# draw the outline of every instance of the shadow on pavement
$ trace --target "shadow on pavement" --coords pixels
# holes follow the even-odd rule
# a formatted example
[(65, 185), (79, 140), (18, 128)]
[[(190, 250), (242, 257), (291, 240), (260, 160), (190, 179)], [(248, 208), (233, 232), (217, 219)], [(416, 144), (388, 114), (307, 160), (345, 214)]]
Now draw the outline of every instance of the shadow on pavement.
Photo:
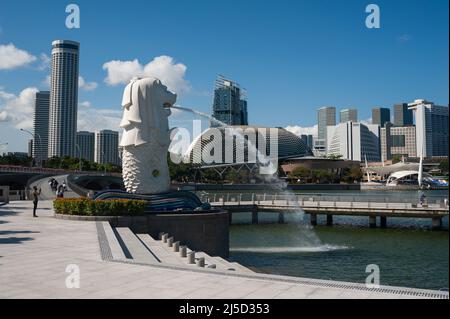
[(0, 244), (19, 244), (25, 241), (35, 240), (33, 238), (29, 237), (21, 237), (23, 238), (15, 237), (10, 237), (6, 238), (0, 238)]
[(38, 231), (13, 231), (7, 230), (5, 231), (0, 231), (0, 236), (5, 235), (22, 234), (28, 234), (41, 233)]

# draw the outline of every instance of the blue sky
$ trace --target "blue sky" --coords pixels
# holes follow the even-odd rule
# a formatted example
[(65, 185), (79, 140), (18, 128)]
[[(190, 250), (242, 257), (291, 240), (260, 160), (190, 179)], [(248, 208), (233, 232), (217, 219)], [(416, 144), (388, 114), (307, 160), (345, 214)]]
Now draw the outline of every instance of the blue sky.
[[(112, 125), (120, 112), (120, 102), (124, 84), (115, 77), (113, 85), (104, 81), (110, 75), (103, 65), (111, 61), (134, 61), (142, 69), (157, 57), (166, 56), (171, 58), (163, 63), (164, 72), (179, 92), (178, 104), (193, 107), (207, 113), (211, 112), (213, 81), (218, 73), (236, 79), (248, 91), (249, 121), (253, 124), (272, 126), (289, 126), (312, 127), (316, 122), (316, 108), (330, 104), (339, 108), (358, 107), (360, 119), (367, 120), (371, 115), (371, 108), (376, 106), (391, 107), (394, 103), (423, 98), (442, 105), (448, 105), (449, 11), (447, 0), (390, 0), (386, 1), (332, 0), (283, 1), (231, 0), (227, 1), (203, 0), (181, 1), (73, 1), (81, 8), (81, 28), (69, 30), (65, 26), (65, 6), (71, 2), (55, 1), (2, 2), (0, 12), (0, 46), (13, 45), (15, 49), (24, 51), (31, 56), (28, 63), (14, 67), (2, 67), (0, 53), (0, 142), (9, 142), (8, 151), (25, 150), (27, 136), (17, 132), (17, 127), (30, 127), (30, 97), (34, 91), (25, 89), (48, 89), (45, 79), (49, 73), (45, 57), (50, 55), (52, 39), (69, 39), (81, 42), (80, 74), (88, 85), (80, 89), (79, 99), (83, 129)], [(381, 29), (367, 29), (365, 8), (370, 2), (379, 5), (381, 12)], [(171, 125), (184, 125), (190, 117), (177, 115)], [(11, 114), (16, 110), (21, 108), (23, 113)], [(152, 67), (158, 67), (161, 60), (157, 60)], [(125, 72), (123, 67), (116, 72)]]

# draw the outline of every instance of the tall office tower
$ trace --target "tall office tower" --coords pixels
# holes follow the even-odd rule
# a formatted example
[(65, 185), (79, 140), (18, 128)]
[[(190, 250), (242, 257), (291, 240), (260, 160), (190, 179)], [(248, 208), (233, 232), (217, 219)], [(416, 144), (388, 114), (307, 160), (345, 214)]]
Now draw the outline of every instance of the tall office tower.
[(300, 136), (302, 141), (311, 149), (313, 149), (313, 135), (309, 135), (303, 134)]
[(378, 125), (382, 127), (384, 127), (386, 122), (391, 122), (390, 115), (390, 109), (388, 108), (373, 108), (372, 113), (372, 124), (374, 125)]
[(30, 139), (28, 142), (28, 157), (32, 158), (34, 157), (33, 154), (33, 139)]
[(40, 163), (48, 158), (48, 141), (49, 125), (50, 91), (42, 91), (36, 93), (35, 100), (35, 106), (33, 123), (34, 129), (34, 139), (32, 152), (34, 159), (35, 157), (36, 162)]
[(343, 159), (358, 161), (364, 161), (366, 157), (368, 161), (375, 162), (380, 161), (380, 126), (376, 125), (365, 125), (361, 123), (348, 122), (344, 123), (341, 123), (335, 126), (329, 126), (327, 132), (328, 136), (327, 155), (341, 155)]
[(393, 126), (392, 123), (386, 123), (385, 127), (381, 128), (381, 132), (380, 138), (382, 158), (385, 160), (390, 160), (395, 155), (401, 155), (407, 157), (417, 157), (416, 136), (416, 130), (415, 126)]
[(394, 105), (394, 125), (397, 126), (408, 126), (413, 125), (413, 111), (408, 108), (408, 104), (406, 103), (401, 103), (403, 104), (398, 104)]
[(106, 130), (96, 131), (95, 138), (95, 162), (102, 164), (108, 163), (111, 164), (119, 165), (120, 160), (119, 159), (119, 133), (116, 131)]
[[(215, 82), (213, 109), (213, 117), (222, 122), (228, 125), (248, 125), (247, 103), (245, 95), (245, 91), (240, 88), (239, 84), (222, 76), (218, 76)], [(217, 122), (211, 121), (211, 127), (216, 127), (220, 126)]]
[(424, 157), (441, 157), (449, 155), (449, 110), (448, 106), (439, 106), (425, 100), (416, 100), (408, 105), (410, 109), (414, 111), (416, 127), (416, 138), (417, 156), (420, 157), (422, 153)]
[(95, 133), (91, 132), (83, 131), (79, 131), (81, 132), (77, 132), (76, 145), (76, 151), (77, 157), (80, 157), (88, 161), (92, 162), (94, 161), (95, 139)]
[(318, 109), (318, 134), (317, 139), (314, 144), (314, 148), (316, 152), (316, 154), (321, 155), (325, 155), (326, 151), (327, 143), (327, 127), (336, 125), (336, 107), (323, 107)]
[(340, 112), (340, 123), (344, 123), (349, 121), (356, 122), (358, 121), (357, 116), (357, 109), (342, 109)]
[(79, 65), (79, 43), (73, 41), (63, 40), (57, 40), (52, 43), (52, 58), (51, 87), (50, 100), (48, 156), (50, 157), (75, 156), (77, 120), (78, 87)]

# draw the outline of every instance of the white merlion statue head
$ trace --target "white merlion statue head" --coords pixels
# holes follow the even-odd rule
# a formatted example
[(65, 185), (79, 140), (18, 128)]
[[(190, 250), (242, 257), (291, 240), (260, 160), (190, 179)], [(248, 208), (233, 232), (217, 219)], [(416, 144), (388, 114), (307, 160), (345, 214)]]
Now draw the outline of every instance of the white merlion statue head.
[(159, 142), (164, 144), (169, 143), (169, 138), (168, 117), (171, 113), (169, 108), (175, 103), (177, 98), (176, 94), (169, 91), (166, 86), (162, 84), (160, 80), (155, 78), (133, 78), (124, 91), (122, 103), (123, 111), (123, 118), (119, 126), (125, 130), (121, 140), (120, 146), (123, 147), (132, 145), (136, 146), (148, 143), (156, 137)]
[(167, 161), (167, 154), (170, 143), (170, 136), (168, 124), (168, 117), (171, 113), (170, 108), (176, 101), (177, 95), (171, 92), (157, 78), (134, 78), (125, 88), (122, 101), (123, 115), (120, 125), (123, 129), (123, 133), (120, 144), (123, 150), (122, 163), (124, 184), (128, 192), (144, 194), (155, 194), (169, 191), (170, 183)]

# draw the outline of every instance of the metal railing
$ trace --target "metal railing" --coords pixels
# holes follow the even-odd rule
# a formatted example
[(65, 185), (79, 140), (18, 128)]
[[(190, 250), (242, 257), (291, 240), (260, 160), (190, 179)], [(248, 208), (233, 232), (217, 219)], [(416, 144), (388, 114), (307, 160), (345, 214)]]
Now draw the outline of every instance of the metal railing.
[[(339, 203), (355, 203), (355, 205), (366, 203), (370, 206), (370, 204), (409, 204), (410, 207), (419, 204), (419, 198), (416, 199), (399, 197), (395, 198), (386, 197), (385, 194), (356, 195), (336, 194), (327, 194), (323, 195), (311, 194), (299, 194), (267, 193), (199, 193), (197, 194), (202, 202), (226, 203), (267, 204), (280, 204), (280, 202), (291, 203), (297, 203), (301, 204), (305, 202), (312, 203), (335, 203), (335, 205), (339, 205)], [(448, 206), (448, 199), (446, 199), (441, 196), (427, 196), (423, 204), (428, 205), (432, 204), (441, 206), (443, 207)]]

